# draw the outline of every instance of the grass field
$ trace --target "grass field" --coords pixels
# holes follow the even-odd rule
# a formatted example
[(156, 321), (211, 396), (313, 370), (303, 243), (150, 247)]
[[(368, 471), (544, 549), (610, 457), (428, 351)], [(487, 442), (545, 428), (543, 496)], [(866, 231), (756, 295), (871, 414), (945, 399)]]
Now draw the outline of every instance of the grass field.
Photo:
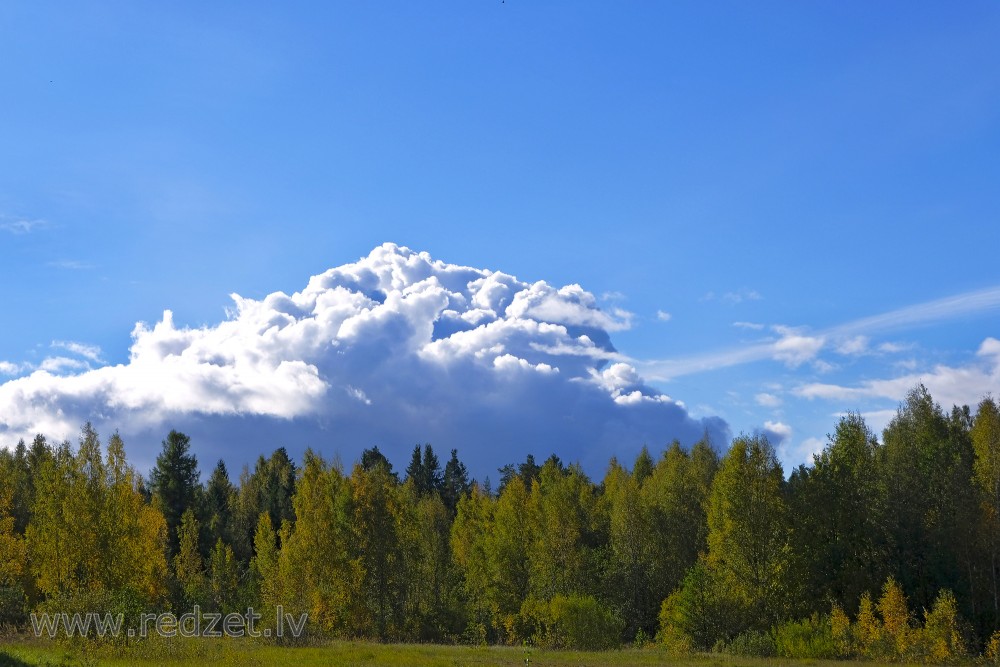
[(44, 642), (20, 639), (0, 643), (0, 667), (48, 666), (73, 667), (168, 665), (198, 667), (209, 664), (251, 666), (287, 665), (297, 667), (372, 665), (427, 667), (485, 666), (618, 667), (665, 665), (680, 667), (763, 667), (771, 665), (801, 665), (839, 667), (861, 666), (875, 667), (878, 663), (862, 662), (741, 658), (717, 654), (700, 654), (683, 657), (672, 657), (654, 648), (598, 652), (554, 651), (526, 648), (380, 644), (360, 642), (335, 642), (311, 647), (283, 647), (242, 640), (189, 640), (150, 642), (132, 649), (68, 649)]

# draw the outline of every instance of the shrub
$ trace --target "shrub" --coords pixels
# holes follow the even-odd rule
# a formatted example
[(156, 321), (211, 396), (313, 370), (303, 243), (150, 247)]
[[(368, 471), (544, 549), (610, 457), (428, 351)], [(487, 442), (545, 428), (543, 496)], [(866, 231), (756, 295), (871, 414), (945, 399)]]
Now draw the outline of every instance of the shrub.
[(813, 614), (810, 618), (797, 621), (789, 621), (776, 627), (774, 631), (774, 640), (776, 651), (779, 656), (793, 658), (809, 658), (822, 659), (842, 657), (843, 653), (839, 650), (832, 631), (830, 617)]
[(941, 590), (929, 612), (925, 611), (925, 624), (919, 635), (919, 649), (925, 661), (932, 663), (948, 662), (966, 656), (966, 645), (961, 633), (956, 598), (950, 590)]
[(882, 626), (887, 639), (891, 642), (889, 649), (891, 657), (902, 659), (908, 656), (914, 648), (913, 630), (911, 626), (911, 615), (907, 604), (907, 600), (901, 588), (894, 578), (890, 577), (883, 586), (883, 594), (878, 603), (878, 609), (882, 619)]
[(993, 664), (1000, 664), (1000, 629), (992, 634), (986, 645), (985, 652), (985, 656), (988, 663)]
[(853, 634), (857, 644), (857, 650), (863, 656), (870, 659), (880, 659), (886, 651), (883, 646), (883, 631), (881, 623), (874, 613), (874, 608), (870, 594), (866, 591), (861, 597), (859, 610)]
[[(99, 590), (93, 591), (80, 591), (70, 594), (55, 596), (45, 601), (38, 606), (37, 612), (55, 616), (79, 614), (82, 621), (89, 613), (99, 615), (102, 620), (106, 618), (112, 625), (117, 625), (121, 628), (136, 628), (140, 626), (140, 616), (145, 610), (141, 595), (129, 587), (116, 591)], [(127, 633), (123, 632), (115, 633), (108, 627), (102, 637), (98, 632), (99, 623), (91, 623), (85, 637), (80, 634), (83, 628), (77, 627), (73, 636), (69, 636), (64, 625), (59, 627), (56, 642), (60, 644), (77, 645), (89, 642), (114, 645), (124, 645), (130, 643)], [(120, 624), (116, 622), (118, 618), (122, 619)]]
[(0, 586), (0, 626), (19, 626), (25, 623), (27, 619), (27, 598), (24, 589), (19, 583), (7, 586)]
[(773, 657), (776, 653), (775, 641), (770, 634), (754, 630), (750, 630), (739, 634), (727, 643), (717, 644), (717, 651), (744, 657)]
[(623, 624), (611, 614), (609, 610), (603, 607), (591, 596), (567, 596), (557, 595), (550, 601), (550, 616), (551, 622), (548, 632), (555, 646), (588, 650), (600, 650), (614, 648), (620, 646)]
[(850, 620), (847, 614), (838, 605), (834, 604), (831, 612), (830, 619), (831, 635), (839, 657), (848, 657), (852, 655), (853, 651), (851, 636)]
[(657, 636), (657, 644), (669, 654), (677, 656), (689, 654), (693, 651), (693, 643), (691, 637), (675, 626), (662, 627)]
[(671, 637), (687, 636), (694, 647), (708, 649), (720, 640), (730, 637), (747, 626), (741, 620), (743, 614), (737, 603), (730, 598), (720, 583), (703, 561), (699, 561), (689, 569), (680, 587), (663, 601), (658, 618), (661, 635), (669, 631)]
[(620, 646), (624, 624), (591, 596), (571, 595), (557, 595), (547, 602), (528, 598), (521, 607), (520, 622), (523, 631), (538, 644), (558, 648), (571, 648), (587, 650), (603, 650)]

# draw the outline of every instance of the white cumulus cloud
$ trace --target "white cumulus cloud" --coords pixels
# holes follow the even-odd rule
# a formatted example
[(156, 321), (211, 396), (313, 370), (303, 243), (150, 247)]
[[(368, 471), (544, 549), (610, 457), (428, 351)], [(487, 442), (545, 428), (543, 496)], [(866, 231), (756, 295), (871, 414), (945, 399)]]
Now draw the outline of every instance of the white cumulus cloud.
[[(558, 288), (541, 281), (528, 284), (501, 272), (449, 264), (403, 247), (385, 243), (360, 260), (313, 276), (303, 290), (290, 295), (278, 291), (258, 300), (235, 295), (225, 321), (198, 329), (177, 325), (168, 309), (157, 323), (135, 325), (128, 363), (102, 366), (100, 349), (73, 342), (52, 343), (75, 356), (52, 357), (29, 375), (0, 383), (0, 444), (9, 445), (40, 432), (56, 439), (72, 438), (86, 419), (107, 432), (119, 428), (140, 464), (151, 464), (164, 433), (173, 427), (189, 433), (208, 462), (219, 455), (238, 465), (282, 444), (294, 452), (309, 446), (354, 458), (362, 448), (376, 444), (400, 465), (413, 442), (431, 442), (443, 452), (454, 446), (480, 476), (532, 452), (543, 457), (553, 451), (599, 470), (611, 455), (635, 453), (642, 444), (656, 446), (677, 438), (689, 444), (707, 432), (719, 446), (729, 437), (726, 423), (717, 418), (692, 419), (682, 404), (651, 388), (614, 348), (609, 333), (630, 327), (632, 314), (620, 309), (603, 310), (594, 296), (577, 284)], [(18, 370), (18, 365), (4, 361), (0, 373)]]
[(769, 420), (764, 423), (762, 431), (768, 438), (771, 443), (777, 447), (792, 437), (792, 427), (780, 421), (773, 421)]
[(11, 376), (16, 375), (21, 372), (22, 365), (0, 359), (0, 375), (4, 375)]
[(776, 408), (781, 406), (783, 402), (781, 398), (773, 394), (765, 392), (762, 392), (755, 395), (755, 400), (758, 405), (769, 408)]
[(797, 367), (806, 362), (814, 359), (825, 344), (825, 339), (821, 336), (812, 336), (802, 333), (799, 329), (783, 326), (775, 326), (774, 329), (780, 336), (779, 340), (772, 344), (772, 353), (774, 358), (783, 362), (790, 367)]

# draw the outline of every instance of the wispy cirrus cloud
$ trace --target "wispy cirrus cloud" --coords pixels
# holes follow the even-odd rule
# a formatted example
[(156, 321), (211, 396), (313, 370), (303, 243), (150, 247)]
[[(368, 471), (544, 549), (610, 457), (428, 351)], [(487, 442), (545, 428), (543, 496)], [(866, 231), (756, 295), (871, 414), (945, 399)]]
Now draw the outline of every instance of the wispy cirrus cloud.
[(961, 316), (1000, 309), (1000, 285), (988, 288), (964, 293), (894, 310), (881, 314), (863, 318), (829, 329), (828, 334), (835, 336), (846, 336), (851, 334), (868, 333), (897, 330), (913, 326), (953, 319)]
[(803, 398), (836, 401), (840, 403), (877, 399), (899, 401), (918, 383), (924, 384), (937, 401), (946, 406), (967, 404), (974, 405), (984, 396), (1000, 388), (1000, 340), (989, 336), (982, 343), (976, 353), (976, 359), (966, 365), (952, 366), (940, 364), (923, 373), (912, 372), (895, 378), (867, 380), (852, 386), (827, 383), (808, 383), (792, 390), (793, 395)]
[(52, 341), (51, 346), (53, 348), (62, 349), (94, 362), (101, 362), (101, 347), (73, 341)]
[[(776, 339), (769, 339), (737, 348), (730, 348), (674, 359), (653, 360), (640, 363), (645, 374), (652, 379), (663, 380), (769, 359), (780, 361), (792, 367), (811, 361), (826, 347), (832, 343), (841, 354), (856, 354), (869, 346), (867, 334), (903, 330), (912, 327), (950, 320), (965, 316), (1000, 310), (1000, 285), (918, 304), (855, 320), (813, 333), (802, 327), (773, 326), (772, 330), (780, 336)], [(892, 354), (909, 348), (899, 343), (883, 343), (877, 348), (880, 352)], [(734, 326), (754, 330), (758, 329), (754, 323), (735, 322)]]
[(0, 215), (0, 230), (9, 233), (17, 235), (23, 235), (46, 228), (48, 224), (46, 221), (39, 219), (13, 218)]
[(725, 303), (732, 305), (738, 304), (747, 301), (757, 301), (763, 299), (762, 295), (756, 290), (744, 287), (735, 290), (726, 292), (721, 295), (717, 295), (713, 290), (708, 292), (700, 299), (703, 301), (713, 301), (717, 299)]
[(757, 301), (763, 298), (761, 294), (755, 290), (747, 288), (741, 288), (741, 289), (723, 294), (721, 298), (725, 303), (736, 304), (746, 301)]
[(54, 260), (46, 263), (46, 266), (59, 269), (76, 271), (81, 270), (91, 270), (97, 267), (92, 263), (79, 260)]

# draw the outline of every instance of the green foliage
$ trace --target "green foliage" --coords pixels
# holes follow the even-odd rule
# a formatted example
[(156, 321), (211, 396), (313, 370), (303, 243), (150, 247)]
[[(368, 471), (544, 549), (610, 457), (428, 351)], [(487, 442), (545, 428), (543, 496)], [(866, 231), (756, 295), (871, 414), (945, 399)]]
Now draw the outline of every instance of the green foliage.
[(849, 609), (855, 609), (862, 593), (879, 585), (887, 576), (889, 565), (886, 549), (887, 540), (882, 482), (879, 478), (879, 445), (861, 415), (850, 413), (841, 418), (826, 447), (815, 459), (812, 469), (803, 466), (793, 472), (789, 481), (792, 524), (793, 575), (800, 581), (800, 607), (804, 613), (822, 611), (826, 600), (832, 600)]
[(678, 588), (691, 567), (698, 561), (699, 554), (707, 551), (707, 527), (706, 508), (710, 489), (719, 464), (717, 455), (706, 441), (695, 444), (690, 453), (683, 450), (677, 442), (672, 443), (643, 483), (641, 491), (641, 505), (649, 523), (647, 567), (650, 593), (654, 599), (660, 601)]
[(239, 490), (236, 495), (233, 513), (233, 551), (241, 562), (248, 563), (253, 554), (253, 541), (260, 513), (268, 512), (273, 528), (278, 529), (285, 521), (294, 524), (296, 517), (292, 500), (295, 494), (295, 468), (285, 449), (281, 447), (275, 450), (270, 457), (259, 456), (252, 473), (246, 467), (241, 474)]
[(534, 629), (531, 638), (537, 644), (554, 648), (568, 648), (588, 650), (602, 650), (620, 646), (623, 623), (591, 596), (572, 595), (566, 596), (560, 594), (545, 602), (530, 598), (526, 601), (521, 613), (523, 627)]
[(596, 578), (592, 569), (592, 551), (597, 544), (591, 521), (596, 503), (595, 489), (578, 465), (564, 468), (554, 456), (544, 464), (539, 474), (539, 480), (532, 485), (529, 506), (534, 523), (533, 528), (534, 543), (528, 551), (530, 567), (530, 586), (532, 595), (541, 599), (548, 599), (558, 594), (568, 595), (591, 591)]
[(654, 570), (655, 557), (648, 510), (641, 501), (641, 483), (634, 474), (629, 476), (610, 493), (610, 564), (608, 576), (612, 581), (611, 589), (615, 591), (620, 615), (626, 620), (626, 636), (632, 636), (644, 628), (653, 628), (658, 603), (657, 594), (650, 576)]
[(411, 460), (406, 472), (406, 480), (412, 483), (418, 495), (423, 495), (441, 492), (443, 485), (443, 479), (438, 457), (434, 454), (432, 446), (428, 443), (424, 445), (422, 457), (420, 445), (415, 446)]
[(659, 614), (659, 635), (664, 643), (680, 637), (688, 637), (695, 648), (706, 650), (736, 634), (742, 624), (743, 611), (727, 594), (720, 580), (702, 559), (693, 566), (685, 577), (681, 587), (663, 601)]
[(657, 645), (661, 647), (668, 655), (675, 656), (687, 655), (695, 649), (691, 637), (675, 626), (668, 625), (656, 634), (656, 639)]
[(205, 572), (204, 563), (199, 551), (199, 524), (193, 509), (189, 508), (182, 516), (178, 532), (178, 548), (173, 560), (174, 575), (179, 587), (179, 597), (175, 606), (179, 609), (190, 608), (197, 605), (208, 608), (209, 596), (209, 582)]
[[(37, 613), (56, 615), (66, 614), (70, 617), (78, 613), (82, 619), (86, 614), (98, 614), (102, 621), (118, 622), (121, 628), (138, 628), (141, 624), (140, 616), (147, 610), (147, 601), (142, 593), (130, 588), (125, 588), (115, 591), (105, 589), (93, 590), (79, 590), (69, 593), (57, 594), (41, 602), (36, 609)], [(107, 631), (107, 625), (101, 630), (102, 623), (95, 622), (86, 627), (88, 633), (84, 636), (80, 634), (84, 628), (77, 626), (77, 632), (73, 637), (61, 632), (54, 638), (58, 644), (66, 646), (80, 646), (87, 642), (123, 646), (128, 644), (130, 639), (125, 632), (117, 634)]]
[(223, 613), (229, 613), (239, 609), (238, 599), (239, 585), (239, 569), (232, 548), (219, 538), (210, 555), (208, 571), (209, 587), (211, 594), (212, 608)]
[(459, 500), (470, 492), (471, 488), (466, 466), (458, 458), (457, 449), (452, 449), (450, 457), (444, 469), (441, 493), (442, 498), (453, 519), (456, 513)]
[(756, 630), (749, 630), (741, 633), (728, 642), (720, 642), (712, 649), (716, 652), (727, 653), (733, 655), (747, 657), (770, 657), (776, 655), (776, 647), (774, 639), (769, 633)]
[(386, 465), (378, 463), (368, 470), (356, 465), (351, 476), (353, 511), (351, 519), (351, 536), (360, 567), (359, 594), (364, 607), (362, 615), (354, 619), (354, 628), (360, 633), (366, 630), (381, 639), (400, 636), (403, 626), (403, 594), (407, 581), (403, 536), (403, 508), (404, 499), (399, 482)]
[(937, 597), (931, 610), (925, 612), (925, 622), (918, 641), (921, 655), (927, 663), (938, 664), (957, 660), (966, 656), (966, 642), (962, 634), (957, 601), (953, 593), (947, 590), (942, 590)]
[(159, 511), (146, 505), (138, 489), (137, 474), (126, 464), (123, 443), (116, 433), (109, 439), (105, 461), (97, 432), (87, 423), (82, 430), (79, 448), (75, 454), (66, 443), (50, 455), (39, 457), (35, 498), (25, 536), (32, 583), (45, 596), (69, 595), (84, 591), (116, 591), (127, 588), (137, 591), (151, 604), (161, 600), (165, 591), (167, 567), (164, 554), (166, 534), (165, 522)]
[(939, 589), (947, 588), (967, 596), (975, 582), (970, 579), (976, 557), (975, 548), (981, 540), (975, 535), (981, 504), (972, 483), (975, 453), (964, 411), (958, 407), (948, 418), (923, 385), (919, 385), (908, 393), (906, 399), (884, 432), (885, 463), (883, 469), (889, 527), (890, 555), (897, 581), (917, 608), (930, 608)]
[(449, 544), (451, 521), (451, 515), (440, 496), (432, 495), (416, 500), (414, 515), (408, 525), (410, 529), (406, 533), (409, 543), (407, 568), (409, 585), (406, 615), (408, 620), (407, 635), (421, 641), (442, 641), (457, 634), (461, 631), (458, 613), (458, 573), (453, 563)]
[(529, 560), (524, 557), (533, 543), (533, 525), (529, 511), (529, 496), (520, 478), (515, 478), (504, 487), (503, 491), (493, 505), (491, 527), (485, 536), (486, 564), (490, 581), (485, 592), (485, 600), (489, 606), (493, 627), (506, 642), (513, 643), (524, 637), (513, 627), (522, 601), (529, 596), (530, 586)]
[(996, 565), (1000, 560), (1000, 408), (991, 396), (980, 402), (970, 433), (975, 453), (974, 470), (974, 480), (979, 490), (980, 501), (982, 512), (980, 527), (986, 551), (990, 560), (989, 575), (986, 579), (986, 589), (991, 592), (985, 606), (992, 611), (990, 615), (991, 627), (1000, 627), (1000, 574)]
[(460, 499), (457, 506), (457, 514), (451, 528), (450, 543), (452, 554), (460, 579), (460, 588), (465, 604), (466, 621), (471, 642), (475, 644), (486, 642), (493, 627), (493, 606), (490, 599), (495, 591), (490, 560), (491, 552), (488, 544), (494, 507), (491, 497), (483, 492), (478, 485), (473, 485), (471, 494)]
[(0, 627), (17, 627), (25, 624), (28, 618), (28, 611), (27, 596), (23, 586), (19, 584), (0, 586)]
[(724, 458), (713, 482), (707, 516), (709, 529), (707, 566), (723, 583), (733, 601), (745, 610), (744, 624), (763, 630), (781, 618), (787, 597), (790, 553), (787, 507), (785, 502), (783, 472), (772, 447), (763, 435), (737, 438)]
[(172, 429), (162, 444), (162, 450), (150, 475), (150, 489), (156, 505), (165, 517), (168, 533), (168, 558), (177, 553), (179, 541), (178, 530), (185, 511), (195, 509), (200, 488), (198, 466), (196, 456), (190, 452), (190, 437)]
[(230, 480), (224, 461), (219, 460), (209, 479), (204, 495), (204, 509), (205, 523), (204, 528), (210, 543), (214, 545), (220, 539), (227, 544), (231, 544), (233, 539), (233, 506), (235, 502), (236, 490)]
[(885, 656), (889, 658), (903, 659), (909, 656), (913, 650), (915, 637), (911, 623), (911, 616), (906, 597), (897, 582), (891, 576), (883, 585), (883, 592), (877, 606), (882, 622), (882, 638), (884, 645)]
[[(190, 608), (233, 610), (252, 604), (271, 614), (279, 604), (292, 613), (309, 612), (309, 636), (519, 644), (527, 640), (553, 646), (614, 646), (643, 642), (655, 632), (659, 649), (677, 655), (717, 646), (748, 655), (773, 652), (805, 659), (853, 655), (879, 660), (954, 661), (975, 652), (1000, 624), (1000, 413), (991, 398), (981, 402), (975, 415), (965, 406), (944, 413), (923, 387), (914, 389), (878, 442), (859, 415), (846, 415), (812, 465), (795, 469), (787, 483), (771, 445), (761, 436), (737, 438), (721, 461), (707, 441), (685, 450), (676, 442), (656, 458), (643, 448), (630, 471), (613, 460), (600, 484), (553, 456), (539, 467), (533, 457), (504, 468), (499, 495), (471, 483), (454, 449), (443, 471), (430, 446), (417, 447), (403, 484), (378, 448), (367, 449), (350, 475), (309, 451), (298, 470), (282, 448), (243, 471), (236, 489), (220, 461), (203, 489), (187, 436), (172, 430), (151, 476), (151, 496), (127, 462), (120, 437), (108, 438), (106, 450), (91, 425), (84, 425), (78, 447), (50, 447), (43, 438), (0, 452), (0, 622), (23, 619), (25, 610), (58, 603), (76, 607), (121, 596), (135, 609)], [(987, 657), (1000, 653), (996, 636), (985, 644)]]
[(287, 523), (287, 537), (283, 538), (279, 557), (276, 534), (269, 513), (262, 512), (258, 520), (255, 542), (255, 561), (261, 577), (261, 592), (264, 603), (269, 606), (280, 604), (297, 611), (309, 611), (311, 625), (318, 630), (340, 632), (346, 632), (361, 614), (357, 591), (360, 577), (360, 565), (350, 550), (354, 540), (352, 532), (352, 490), (339, 465), (330, 465), (311, 450), (306, 450), (293, 502), (296, 519), (294, 527)]
[(814, 614), (808, 618), (796, 621), (788, 621), (777, 626), (774, 631), (774, 642), (777, 655), (784, 657), (800, 659), (830, 659), (846, 657), (843, 647), (836, 640), (833, 634), (830, 617)]
[(995, 665), (1000, 664), (1000, 630), (996, 630), (991, 636), (987, 642), (984, 653), (985, 658), (987, 663)]
[(0, 625), (10, 625), (21, 624), (26, 620), (27, 602), (25, 589), (26, 575), (24, 564), (27, 556), (27, 550), (24, 537), (16, 532), (16, 519), (12, 514), (14, 488), (0, 486)]
[(861, 597), (856, 624), (853, 630), (853, 635), (855, 639), (857, 653), (864, 657), (875, 659), (880, 659), (885, 652), (883, 648), (883, 632), (882, 625), (875, 613), (871, 595), (866, 591)]

